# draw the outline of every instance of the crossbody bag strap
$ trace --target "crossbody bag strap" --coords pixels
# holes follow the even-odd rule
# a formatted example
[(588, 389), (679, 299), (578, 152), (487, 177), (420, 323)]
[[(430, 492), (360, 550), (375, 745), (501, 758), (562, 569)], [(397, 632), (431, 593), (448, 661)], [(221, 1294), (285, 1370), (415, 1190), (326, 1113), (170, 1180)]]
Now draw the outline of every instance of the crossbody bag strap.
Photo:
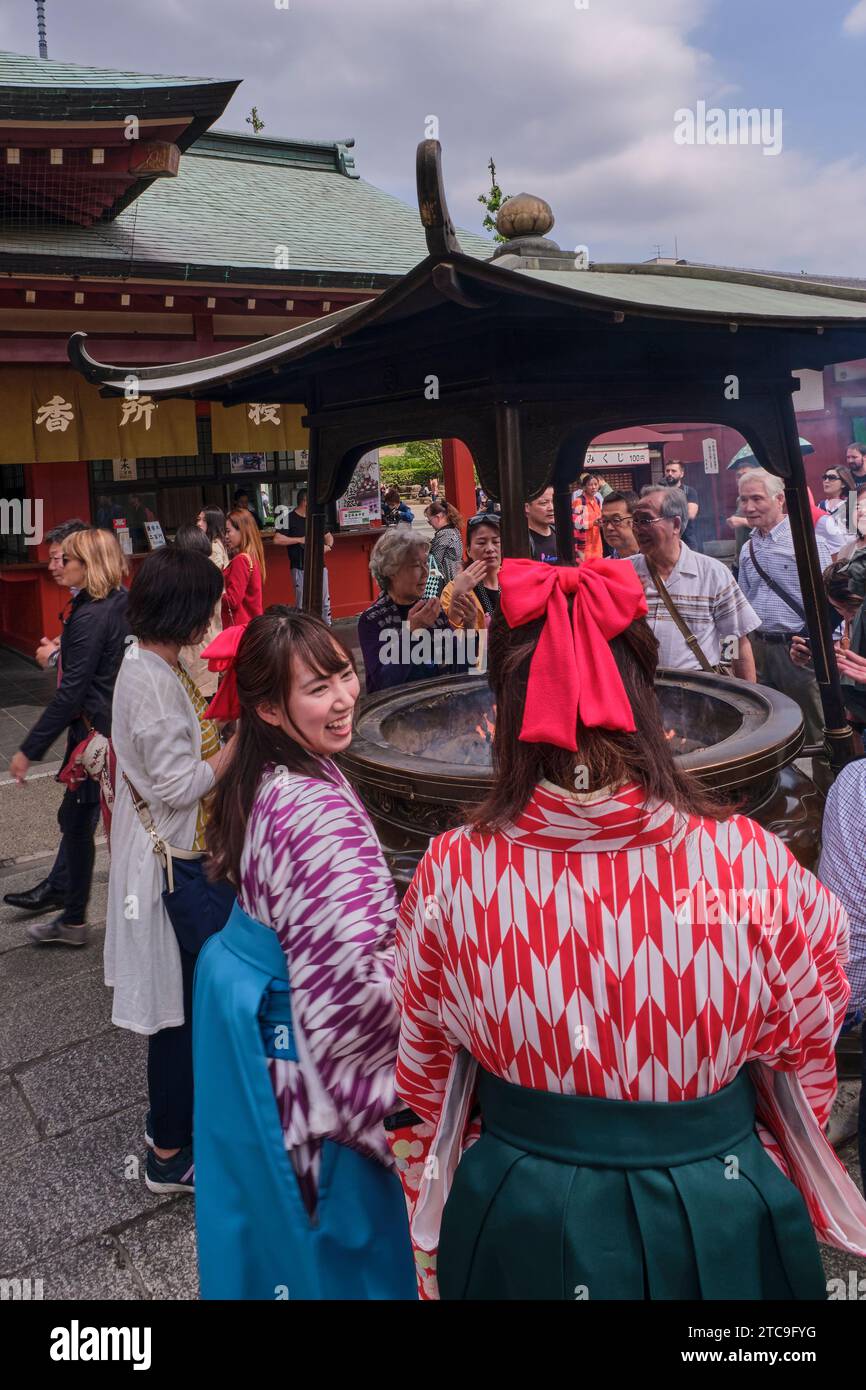
[(712, 672), (716, 669), (706, 656), (697, 638), (692, 632), (674, 603), (669, 592), (655, 567), (647, 559), (647, 567), (655, 587), (670, 616), (692, 653), (696, 658), (704, 671)]
[(201, 860), (204, 856), (202, 852), (182, 850), (172, 846), (159, 835), (148, 804), (137, 790), (127, 774), (123, 772), (123, 777), (129, 790), (134, 807), (143, 827), (152, 841), (154, 853), (158, 856), (167, 876), (168, 892), (174, 892), (174, 876), (172, 862), (174, 858), (189, 860)]
[(755, 553), (752, 538), (749, 542), (749, 554), (757, 573), (774, 593), (790, 608), (795, 612), (805, 624), (807, 614), (802, 606), (794, 597), (775, 581), (769, 575), (760, 564)]

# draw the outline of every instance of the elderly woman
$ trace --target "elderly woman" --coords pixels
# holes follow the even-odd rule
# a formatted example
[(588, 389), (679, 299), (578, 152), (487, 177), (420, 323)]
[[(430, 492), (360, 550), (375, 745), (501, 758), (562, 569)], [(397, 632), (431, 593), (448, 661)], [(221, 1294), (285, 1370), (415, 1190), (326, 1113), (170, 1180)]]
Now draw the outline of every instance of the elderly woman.
[[(465, 670), (465, 664), (455, 662), (451, 636), (451, 627), (438, 598), (424, 599), (429, 545), (423, 537), (401, 525), (386, 530), (374, 546), (370, 559), (370, 572), (382, 591), (379, 598), (358, 618), (358, 636), (365, 666), (367, 693), (373, 692), (412, 681), (431, 678), (441, 671)], [(434, 641), (433, 633), (441, 631), (444, 636)]]

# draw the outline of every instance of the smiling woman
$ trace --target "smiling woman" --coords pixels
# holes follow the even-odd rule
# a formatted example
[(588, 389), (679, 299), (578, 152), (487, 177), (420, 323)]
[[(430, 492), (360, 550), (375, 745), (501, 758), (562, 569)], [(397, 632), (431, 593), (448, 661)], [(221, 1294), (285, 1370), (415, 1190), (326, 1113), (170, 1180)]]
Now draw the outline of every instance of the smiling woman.
[(394, 1079), (398, 1026), (391, 990), (397, 895), (367, 813), (331, 758), (350, 743), (359, 683), (352, 657), (320, 619), (275, 606), (248, 624), (234, 663), (239, 723), (236, 753), (218, 784), (207, 837), (216, 868), (238, 887), (238, 903), (227, 925), (201, 952), (195, 983), (195, 1059), (196, 1211), (202, 1296), (209, 1298), (375, 1298), (412, 1298), (415, 1288), (405, 1212), (381, 1122), (397, 1105)]

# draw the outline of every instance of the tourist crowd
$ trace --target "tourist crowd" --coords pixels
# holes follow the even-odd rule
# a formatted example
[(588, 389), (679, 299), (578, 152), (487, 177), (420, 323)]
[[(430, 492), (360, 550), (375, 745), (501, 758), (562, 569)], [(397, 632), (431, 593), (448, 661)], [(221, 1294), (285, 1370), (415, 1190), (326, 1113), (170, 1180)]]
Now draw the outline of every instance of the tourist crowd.
[[(69, 595), (59, 644), (44, 638), (36, 659), (57, 668), (57, 691), (10, 765), (18, 781), (66, 730), (58, 857), (44, 882), (5, 901), (28, 911), (62, 910), (30, 931), (35, 944), (83, 945), (100, 805), (111, 849), (104, 964), (116, 1025), (147, 1036), (146, 1182), (153, 1192), (195, 1192), (201, 1288), (204, 1298), (689, 1299), (813, 1299), (827, 1296), (817, 1241), (866, 1254), (866, 1204), (825, 1137), (836, 1088), (836, 1038), (866, 1011), (865, 852), (854, 834), (866, 796), (866, 759), (847, 766), (829, 791), (819, 872), (804, 869), (781, 840), (682, 770), (666, 737), (654, 685), (658, 668), (727, 673), (793, 694), (814, 743), (823, 727), (782, 484), (759, 467), (740, 472), (736, 518), (749, 526), (736, 573), (697, 546), (698, 501), (676, 462), (637, 496), (585, 473), (572, 501), (576, 565), (559, 564), (551, 487), (525, 504), (531, 559), (502, 559), (500, 514), (486, 506), (465, 522), (437, 490), (427, 509), (432, 541), (413, 528), (393, 494), (369, 564), (379, 595), (357, 621), (368, 694), (436, 676), (487, 674), (493, 718), (493, 775), (484, 801), (430, 844), (401, 903), (370, 816), (336, 760), (349, 747), (361, 685), (353, 654), (323, 619), (280, 605), (261, 611), (265, 561), (258, 525), (241, 497), (227, 517), (212, 507), (141, 563), (127, 590), (124, 558), (112, 533), (72, 521), (50, 534), (50, 573)], [(839, 528), (840, 468), (815, 516), (817, 551), (840, 628), (839, 665), (851, 691), (866, 690), (866, 653), (859, 628), (866, 573), (866, 509), (850, 541)], [(304, 496), (282, 532), (300, 603), (306, 509)], [(866, 1105), (860, 1100), (860, 1159), (866, 1169)], [(845, 464), (866, 489), (866, 454)]]

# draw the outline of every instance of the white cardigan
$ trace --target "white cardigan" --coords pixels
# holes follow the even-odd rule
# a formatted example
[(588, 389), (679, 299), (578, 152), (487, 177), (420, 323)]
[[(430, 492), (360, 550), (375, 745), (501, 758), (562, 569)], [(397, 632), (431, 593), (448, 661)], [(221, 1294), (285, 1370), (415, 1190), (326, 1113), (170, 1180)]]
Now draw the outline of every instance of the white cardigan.
[(111, 831), (111, 850), (105, 954), (105, 983), (114, 990), (112, 1022), (145, 1035), (184, 1023), (180, 957), (175, 935), (161, 898), (166, 874), (136, 811), (122, 774), (126, 772), (141, 797), (147, 802), (159, 835), (178, 848), (191, 849), (194, 842), (199, 801), (213, 788), (214, 772), (201, 758), (201, 732), (197, 715), (174, 670), (160, 657), (131, 643), (119, 669), (113, 697), (112, 737), (117, 759), (117, 784)]

